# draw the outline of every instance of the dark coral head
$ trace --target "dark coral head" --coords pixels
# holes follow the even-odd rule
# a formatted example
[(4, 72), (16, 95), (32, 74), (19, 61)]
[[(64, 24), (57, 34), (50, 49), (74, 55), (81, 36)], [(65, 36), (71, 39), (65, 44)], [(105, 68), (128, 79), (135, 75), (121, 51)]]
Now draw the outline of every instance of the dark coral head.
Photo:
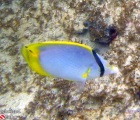
[(105, 30), (105, 34), (104, 32), (105, 36), (110, 37), (112, 38), (110, 39), (115, 39), (117, 37), (118, 33), (117, 28), (114, 26), (108, 26)]
[(104, 33), (102, 37), (98, 38), (95, 39), (95, 42), (103, 45), (110, 45), (115, 38), (117, 37), (118, 33), (117, 28), (114, 26), (108, 26), (104, 31)]

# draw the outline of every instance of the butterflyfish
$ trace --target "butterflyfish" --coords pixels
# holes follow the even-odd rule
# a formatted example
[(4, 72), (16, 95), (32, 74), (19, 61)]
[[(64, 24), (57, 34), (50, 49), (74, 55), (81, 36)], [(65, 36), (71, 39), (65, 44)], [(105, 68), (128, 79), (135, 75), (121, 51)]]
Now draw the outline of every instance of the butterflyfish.
[(46, 41), (48, 42), (44, 42), (34, 43), (23, 47), (21, 51), (24, 58), (32, 70), (42, 75), (60, 78), (67, 80), (85, 82), (86, 80), (90, 80), (95, 78), (105, 76), (103, 75), (113, 74), (118, 72), (118, 68), (109, 64), (103, 57), (96, 53), (96, 51), (89, 46), (82, 44), (73, 42), (63, 41)]

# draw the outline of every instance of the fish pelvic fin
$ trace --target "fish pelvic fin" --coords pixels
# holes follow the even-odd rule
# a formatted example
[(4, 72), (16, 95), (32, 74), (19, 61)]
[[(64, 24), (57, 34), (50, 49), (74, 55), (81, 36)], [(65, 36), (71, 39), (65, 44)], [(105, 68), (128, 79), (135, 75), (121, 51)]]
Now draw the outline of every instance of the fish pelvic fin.
[(82, 78), (83, 78), (87, 79), (89, 75), (91, 72), (91, 68), (90, 66), (86, 72), (82, 74)]

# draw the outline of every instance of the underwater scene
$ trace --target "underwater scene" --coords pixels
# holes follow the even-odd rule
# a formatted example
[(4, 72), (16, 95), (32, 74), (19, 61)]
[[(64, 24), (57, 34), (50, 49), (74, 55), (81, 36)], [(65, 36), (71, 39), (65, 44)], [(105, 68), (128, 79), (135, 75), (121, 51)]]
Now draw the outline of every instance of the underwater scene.
[(140, 0), (0, 0), (0, 120), (140, 120)]

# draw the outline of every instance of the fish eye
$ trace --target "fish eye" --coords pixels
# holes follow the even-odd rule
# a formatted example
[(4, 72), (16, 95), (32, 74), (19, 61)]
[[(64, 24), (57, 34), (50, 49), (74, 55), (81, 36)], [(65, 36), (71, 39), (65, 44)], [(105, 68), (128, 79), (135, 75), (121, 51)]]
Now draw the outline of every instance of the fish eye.
[(28, 48), (26, 45), (25, 48)]
[(29, 52), (33, 53), (32, 50), (29, 50)]
[(37, 57), (38, 56), (35, 52), (30, 49), (28, 49), (29, 53), (32, 57)]

